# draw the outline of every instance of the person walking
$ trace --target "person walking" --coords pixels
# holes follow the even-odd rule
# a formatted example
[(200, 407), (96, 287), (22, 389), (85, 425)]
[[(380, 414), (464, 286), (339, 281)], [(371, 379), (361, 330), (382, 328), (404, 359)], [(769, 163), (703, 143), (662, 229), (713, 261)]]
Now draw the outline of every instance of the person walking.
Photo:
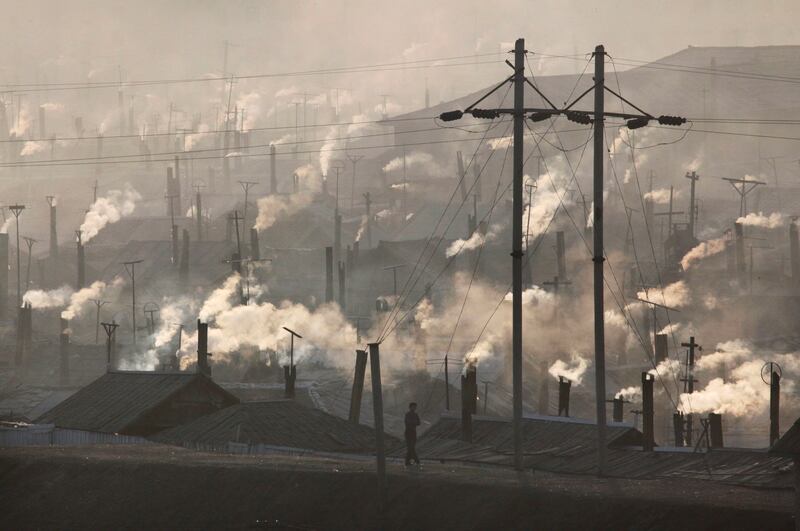
[(420, 423), (420, 419), (416, 411), (418, 405), (414, 402), (410, 402), (408, 411), (405, 416), (405, 439), (407, 450), (405, 460), (405, 465), (410, 466), (414, 462), (419, 466), (420, 462), (416, 452), (416, 447), (417, 435), (416, 430)]

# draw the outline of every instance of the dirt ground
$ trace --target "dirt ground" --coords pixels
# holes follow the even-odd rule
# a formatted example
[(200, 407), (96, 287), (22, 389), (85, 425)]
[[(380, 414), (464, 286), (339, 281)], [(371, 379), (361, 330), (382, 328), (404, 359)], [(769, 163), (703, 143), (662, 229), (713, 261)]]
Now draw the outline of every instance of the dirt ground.
[(98, 446), (92, 447), (0, 449), (0, 529), (477, 529), (793, 529), (793, 491), (757, 490), (702, 481), (664, 480), (639, 481), (512, 471), (498, 468), (444, 464), (424, 464), (420, 471), (406, 471), (400, 462), (388, 462), (388, 505), (380, 512), (373, 460), (355, 457), (235, 456), (201, 453), (165, 446)]

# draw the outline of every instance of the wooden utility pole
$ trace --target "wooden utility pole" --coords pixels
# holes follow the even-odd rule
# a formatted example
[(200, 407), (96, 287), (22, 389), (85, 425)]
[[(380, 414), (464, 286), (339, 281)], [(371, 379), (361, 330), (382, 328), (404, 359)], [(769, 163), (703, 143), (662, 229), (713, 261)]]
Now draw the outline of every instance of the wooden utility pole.
[(691, 182), (690, 187), (690, 195), (689, 218), (689, 229), (691, 237), (695, 238), (696, 203), (695, 193), (696, 181), (700, 178), (695, 171), (691, 172), (687, 172), (685, 178), (690, 179)]
[(351, 200), (350, 204), (351, 212), (354, 208), (354, 200), (356, 185), (356, 168), (357, 164), (363, 157), (363, 155), (356, 155), (348, 154), (347, 157), (351, 162), (353, 166), (352, 180), (351, 191)]
[[(684, 392), (691, 395), (694, 390), (694, 383), (698, 382), (693, 377), (695, 358), (695, 348), (703, 349), (699, 345), (695, 343), (695, 337), (691, 336), (688, 343), (682, 341), (681, 346), (688, 348), (686, 362), (686, 372), (685, 377), (680, 380), (684, 383)], [(685, 435), (687, 447), (692, 445), (692, 433), (693, 415), (689, 412), (686, 416), (686, 433)]]
[(132, 318), (133, 340), (133, 347), (136, 348), (136, 301), (135, 278), (135, 265), (144, 261), (140, 259), (131, 261), (123, 262), (126, 271), (130, 276), (132, 283)]
[(376, 465), (378, 493), (381, 507), (381, 509), (385, 508), (387, 501), (386, 464), (384, 441), (384, 433), (383, 410), (380, 365), (379, 343), (369, 343), (369, 348), (370, 364), (372, 385), (373, 401), (374, 427), (376, 439)]

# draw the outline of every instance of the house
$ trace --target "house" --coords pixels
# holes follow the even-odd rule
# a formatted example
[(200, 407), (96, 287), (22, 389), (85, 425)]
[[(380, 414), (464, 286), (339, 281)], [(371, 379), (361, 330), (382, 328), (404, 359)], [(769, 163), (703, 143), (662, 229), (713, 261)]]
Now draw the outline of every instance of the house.
[(212, 381), (209, 377), (198, 373), (179, 373), (112, 371), (105, 374), (36, 419), (36, 423), (53, 424), (57, 427), (96, 432), (146, 436), (190, 422), (202, 416), (236, 404), (239, 400)]

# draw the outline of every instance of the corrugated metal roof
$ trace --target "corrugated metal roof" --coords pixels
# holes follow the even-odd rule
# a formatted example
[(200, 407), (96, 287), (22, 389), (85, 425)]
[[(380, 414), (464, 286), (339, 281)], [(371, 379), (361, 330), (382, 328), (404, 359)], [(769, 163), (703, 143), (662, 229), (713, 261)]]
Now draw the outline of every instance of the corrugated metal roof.
[[(290, 400), (265, 402), (249, 402), (230, 407), (200, 418), (190, 423), (167, 430), (153, 437), (156, 441), (176, 444), (195, 443), (210, 445), (218, 445), (234, 442), (249, 444), (263, 444), (275, 446), (333, 452), (373, 452), (375, 443), (374, 430), (366, 426), (354, 424), (316, 409), (307, 407)], [(395, 445), (400, 441), (387, 435), (387, 445)]]
[(800, 419), (798, 419), (789, 430), (785, 432), (783, 436), (779, 438), (769, 450), (771, 454), (774, 454), (788, 456), (796, 456), (800, 455)]
[(221, 394), (228, 398), (230, 403), (236, 403), (238, 400), (205, 376), (194, 373), (116, 372), (109, 372), (88, 385), (37, 419), (36, 423), (51, 423), (61, 427), (101, 432), (120, 433), (158, 405), (180, 390), (200, 380), (204, 380)]

